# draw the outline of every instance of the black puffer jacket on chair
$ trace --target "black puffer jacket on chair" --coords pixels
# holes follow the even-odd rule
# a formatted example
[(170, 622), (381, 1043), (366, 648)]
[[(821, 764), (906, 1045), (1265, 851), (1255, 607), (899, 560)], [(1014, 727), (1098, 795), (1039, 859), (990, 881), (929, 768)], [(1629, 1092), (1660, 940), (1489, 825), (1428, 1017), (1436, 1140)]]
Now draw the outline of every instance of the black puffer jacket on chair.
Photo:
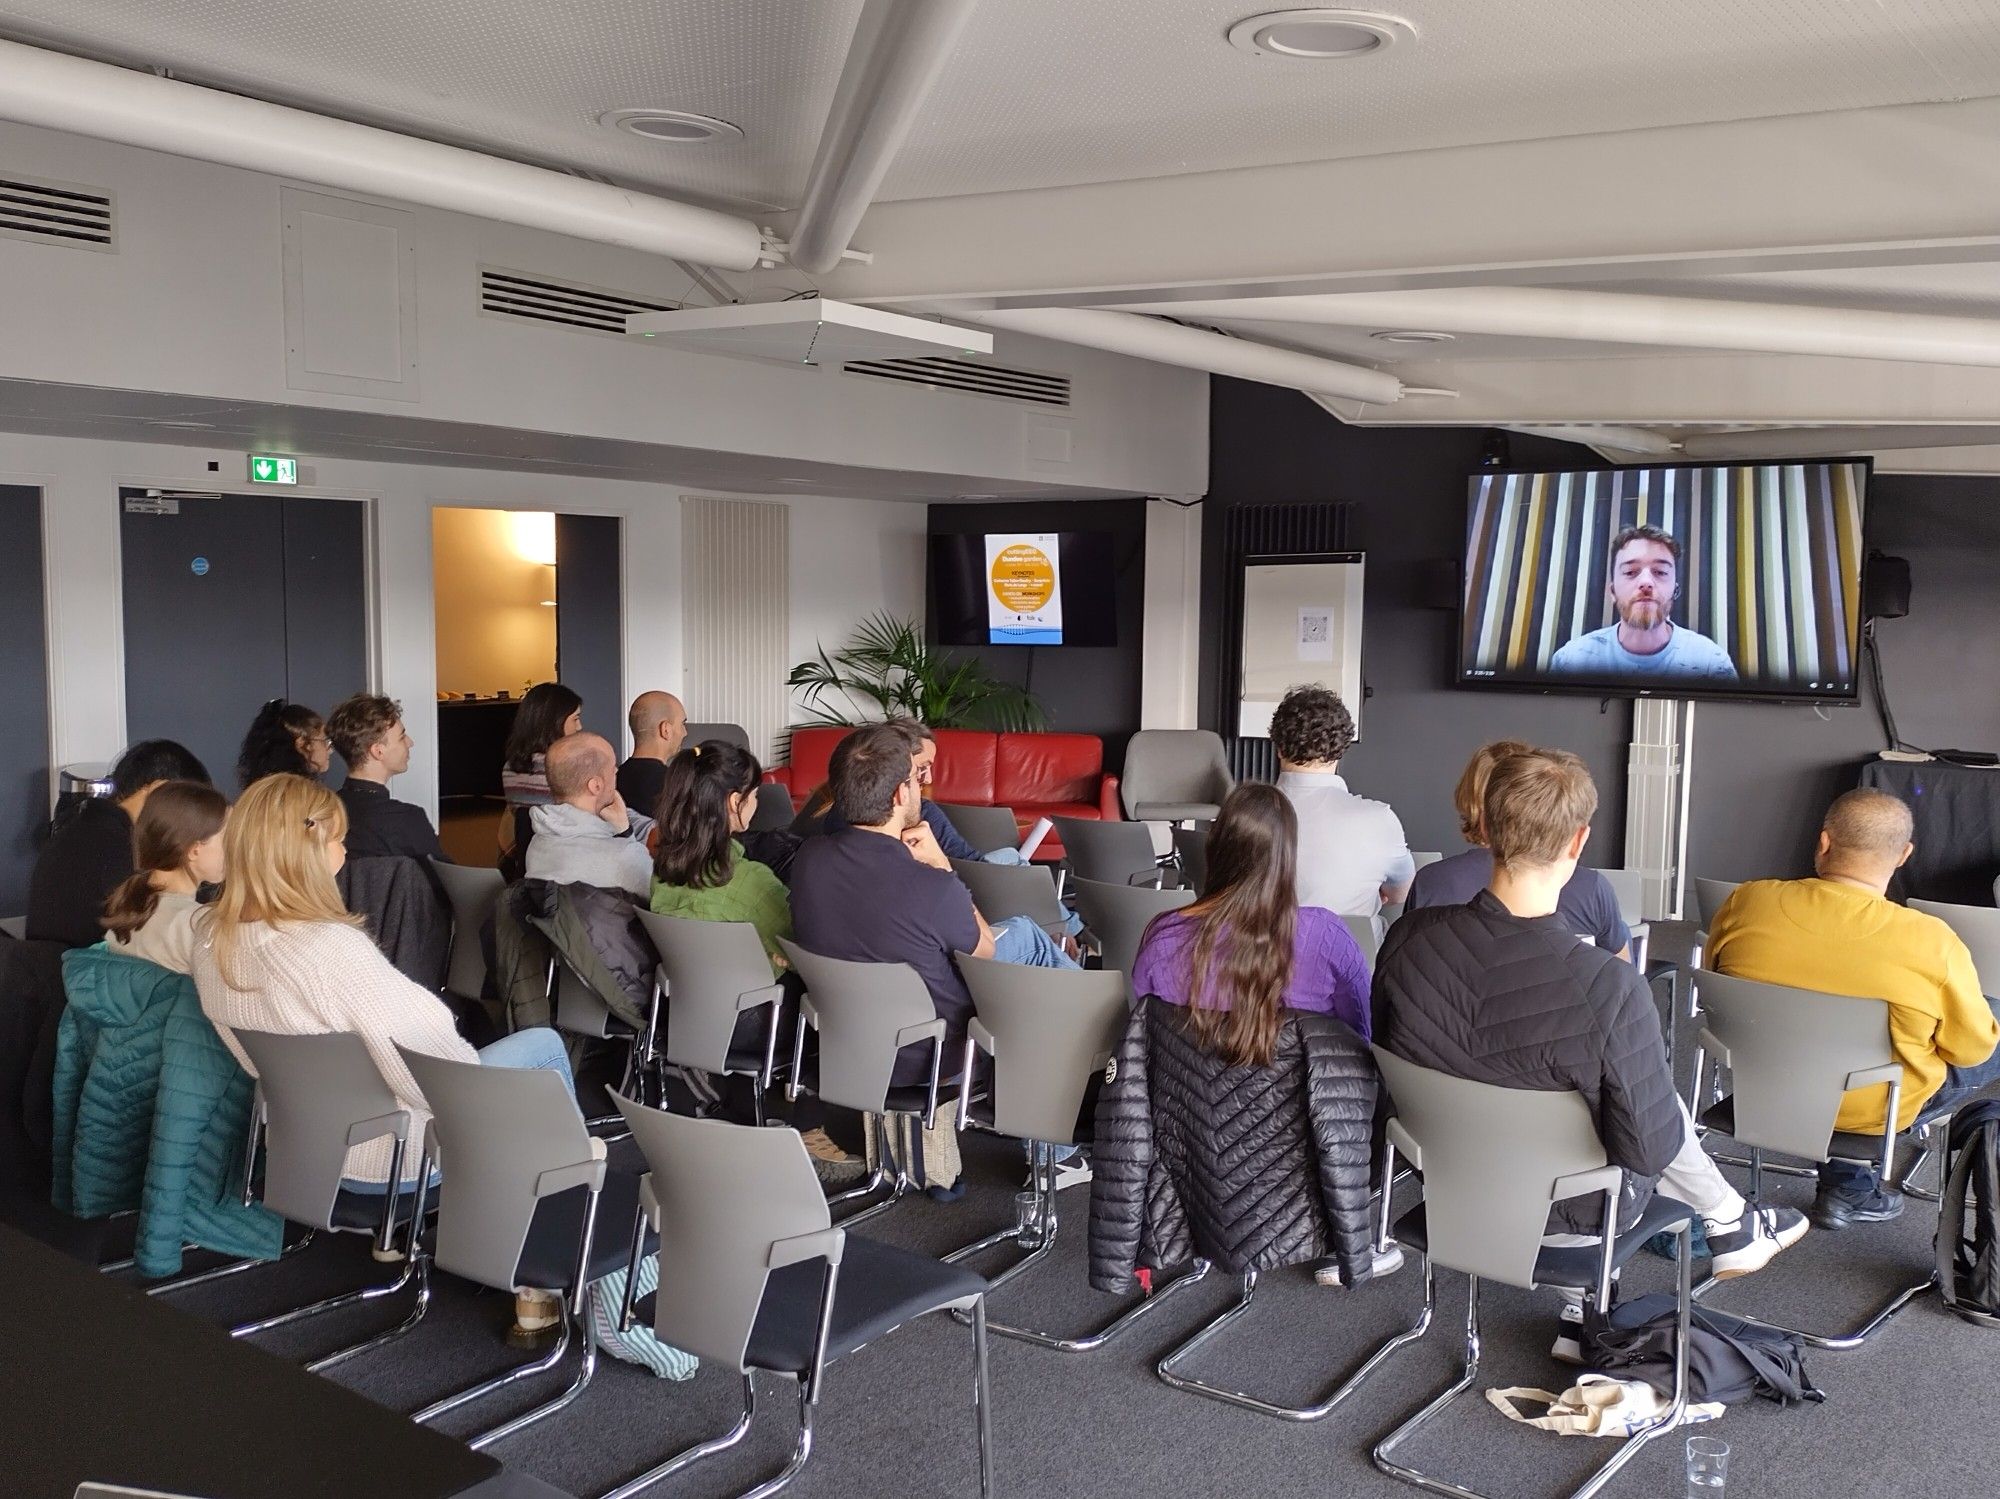
[(1100, 1291), (1127, 1292), (1138, 1268), (1165, 1269), (1205, 1258), (1226, 1274), (1262, 1271), (1334, 1254), (1350, 1287), (1367, 1278), (1371, 1266), (1369, 1213), (1372, 1127), (1378, 1079), (1366, 1046), (1348, 1026), (1325, 1015), (1287, 1012), (1270, 1067), (1229, 1065), (1200, 1047), (1184, 1029), (1183, 1009), (1149, 997), (1134, 1010), (1117, 1053), (1114, 1074), (1100, 1094), (1096, 1118), (1090, 1240), (1090, 1283)]

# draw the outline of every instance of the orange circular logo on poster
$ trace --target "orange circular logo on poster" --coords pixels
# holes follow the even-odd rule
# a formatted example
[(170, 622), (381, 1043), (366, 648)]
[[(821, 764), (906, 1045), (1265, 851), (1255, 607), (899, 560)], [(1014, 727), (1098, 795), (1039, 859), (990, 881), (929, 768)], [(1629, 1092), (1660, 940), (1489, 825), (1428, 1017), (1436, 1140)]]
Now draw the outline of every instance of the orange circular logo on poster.
[(1004, 608), (1017, 613), (1029, 613), (1045, 607), (1053, 597), (1056, 577), (1054, 565), (1048, 555), (1039, 547), (1018, 543), (1004, 548), (995, 559), (991, 572), (991, 585), (994, 593)]

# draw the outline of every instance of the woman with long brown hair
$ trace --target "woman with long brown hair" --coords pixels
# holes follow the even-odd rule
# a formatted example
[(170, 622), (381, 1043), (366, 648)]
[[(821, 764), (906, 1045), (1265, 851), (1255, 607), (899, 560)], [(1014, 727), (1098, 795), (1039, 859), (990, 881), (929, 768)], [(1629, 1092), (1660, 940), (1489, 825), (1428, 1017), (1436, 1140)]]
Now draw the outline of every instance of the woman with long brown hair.
[(1285, 1009), (1325, 1013), (1345, 1022), (1365, 1040), (1369, 1033), (1369, 974), (1361, 949), (1341, 918), (1317, 907), (1299, 907), (1296, 897), (1297, 821), (1287, 797), (1274, 786), (1248, 782), (1229, 793), (1207, 838), (1207, 891), (1194, 905), (1156, 917), (1147, 928), (1131, 974), (1135, 994), (1187, 1007), (1187, 1027), (1205, 1049), (1234, 1065), (1269, 1066)]
[(195, 941), (194, 924), (199, 886), (221, 882), (226, 869), (223, 832), (229, 809), (226, 799), (210, 785), (187, 781), (166, 781), (154, 787), (139, 815), (133, 834), (135, 873), (116, 887), (106, 902), (102, 923), (112, 949), (183, 974), (189, 973)]

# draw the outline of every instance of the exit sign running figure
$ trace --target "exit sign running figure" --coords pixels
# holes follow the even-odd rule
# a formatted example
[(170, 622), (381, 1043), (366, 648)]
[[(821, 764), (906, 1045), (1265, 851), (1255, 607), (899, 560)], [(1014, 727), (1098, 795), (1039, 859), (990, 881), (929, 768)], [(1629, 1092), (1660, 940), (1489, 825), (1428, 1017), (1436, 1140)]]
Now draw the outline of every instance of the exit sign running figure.
[(249, 455), (249, 476), (252, 483), (283, 485), (296, 485), (298, 481), (297, 474), (297, 462), (295, 458), (270, 455)]

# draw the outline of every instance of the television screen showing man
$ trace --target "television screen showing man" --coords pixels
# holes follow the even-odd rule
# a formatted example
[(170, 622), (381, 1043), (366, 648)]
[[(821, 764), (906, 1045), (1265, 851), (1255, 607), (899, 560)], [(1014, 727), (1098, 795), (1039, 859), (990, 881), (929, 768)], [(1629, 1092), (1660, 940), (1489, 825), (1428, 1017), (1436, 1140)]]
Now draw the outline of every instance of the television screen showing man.
[(1738, 672), (1728, 653), (1711, 638), (1672, 621), (1671, 614), (1679, 592), (1682, 548), (1672, 536), (1656, 527), (1641, 525), (1623, 528), (1612, 541), (1607, 589), (1617, 622), (1573, 638), (1554, 652), (1548, 669), (1556, 673), (1612, 679), (1638, 675), (1680, 679), (1736, 681)]

